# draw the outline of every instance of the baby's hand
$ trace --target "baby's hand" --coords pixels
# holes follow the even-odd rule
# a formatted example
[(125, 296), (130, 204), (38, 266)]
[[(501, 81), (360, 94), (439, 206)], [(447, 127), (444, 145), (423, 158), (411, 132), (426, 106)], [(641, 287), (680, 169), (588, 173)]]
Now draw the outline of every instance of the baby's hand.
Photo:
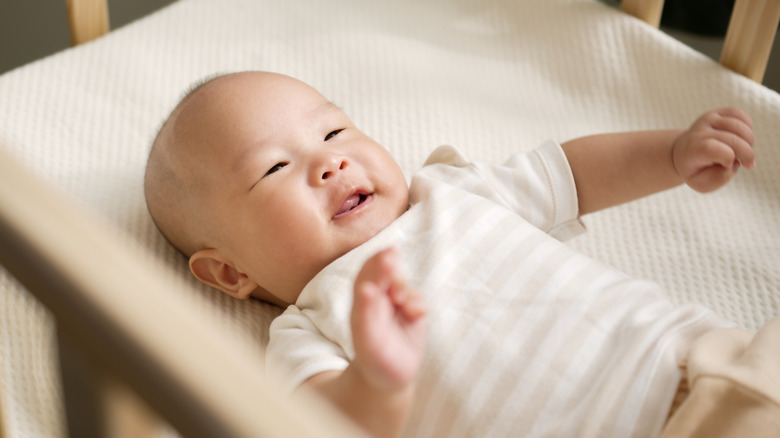
[(353, 364), (357, 365), (364, 378), (377, 389), (390, 390), (400, 390), (406, 388), (416, 377), (422, 362), (426, 336), (425, 306), (422, 296), (414, 290), (409, 289), (399, 275), (397, 266), (398, 250), (394, 248), (389, 248), (378, 253), (365, 263), (355, 282), (354, 291), (354, 301), (351, 319), (354, 346), (356, 355)]
[(715, 190), (726, 184), (733, 176), (741, 165), (752, 170), (755, 166), (755, 159), (752, 147), (754, 139), (751, 118), (739, 108), (724, 108), (708, 112), (695, 121), (691, 127), (676, 139), (673, 145), (673, 160), (676, 171), (689, 186), (700, 192), (707, 192)]

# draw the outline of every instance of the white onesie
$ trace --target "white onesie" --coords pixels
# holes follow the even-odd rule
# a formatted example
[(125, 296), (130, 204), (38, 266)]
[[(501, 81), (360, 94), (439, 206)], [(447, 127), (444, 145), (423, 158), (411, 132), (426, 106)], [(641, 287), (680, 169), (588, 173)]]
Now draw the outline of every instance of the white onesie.
[(404, 435), (418, 437), (551, 437), (654, 437), (661, 431), (680, 380), (679, 361), (693, 340), (708, 330), (728, 324), (701, 306), (674, 307), (657, 284), (635, 279), (579, 253), (559, 241), (582, 232), (573, 177), (561, 147), (549, 141), (532, 151), (517, 154), (501, 165), (468, 162), (452, 147), (439, 147), (410, 182), (410, 210), (369, 241), (333, 262), (308, 283), (297, 301), (272, 323), (268, 351), (269, 369), (282, 373), (293, 388), (319, 372), (344, 369), (354, 354), (349, 327), (353, 281), (366, 259), (391, 244), (401, 247), (401, 264), (410, 286), (424, 294), (429, 308), (426, 358), (421, 371), (414, 405)]

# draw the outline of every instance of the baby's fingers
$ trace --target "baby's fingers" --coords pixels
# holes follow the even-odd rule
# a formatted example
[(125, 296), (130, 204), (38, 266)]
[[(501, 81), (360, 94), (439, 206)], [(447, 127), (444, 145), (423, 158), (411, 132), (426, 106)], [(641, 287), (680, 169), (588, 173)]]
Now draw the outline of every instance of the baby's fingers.
[(701, 169), (686, 180), (687, 185), (695, 190), (703, 193), (710, 192), (719, 188), (726, 184), (733, 176), (735, 174), (737, 166), (733, 166), (730, 168), (725, 168), (719, 165), (715, 165)]
[(691, 150), (692, 154), (689, 158), (683, 178), (688, 185), (699, 192), (708, 192), (718, 189), (729, 181), (738, 170), (739, 162), (736, 157), (735, 150), (725, 143), (730, 140), (724, 140), (721, 135), (714, 135), (700, 141), (695, 149)]
[(356, 286), (368, 283), (374, 284), (378, 289), (387, 290), (395, 282), (398, 251), (395, 247), (391, 247), (377, 253), (365, 262), (355, 281)]
[(394, 281), (397, 253), (396, 249), (391, 248), (379, 252), (365, 262), (355, 281), (354, 287), (353, 318), (353, 324), (370, 324), (372, 319), (376, 318), (384, 312), (388, 302), (387, 295)]
[[(704, 120), (714, 130), (713, 134), (713, 138), (721, 142), (732, 150), (736, 160), (750, 170), (755, 167), (755, 155), (752, 147), (754, 142), (754, 136), (752, 126), (752, 121), (747, 113), (738, 108), (725, 108), (715, 111), (704, 116)], [(724, 167), (730, 164), (726, 162), (720, 162)]]
[(398, 281), (393, 286), (390, 293), (391, 297), (399, 312), (409, 321), (413, 321), (425, 315), (427, 311), (427, 308), (423, 296), (415, 290), (407, 288), (404, 282)]
[(752, 144), (753, 134), (752, 135), (753, 123), (751, 117), (742, 109), (735, 107), (729, 107), (716, 110), (709, 114), (714, 114), (715, 116), (712, 121), (712, 125), (717, 129), (730, 130), (736, 133), (740, 133), (743, 138)]
[[(737, 166), (740, 164), (744, 165), (747, 169), (753, 169), (755, 166), (755, 153), (752, 147), (752, 143), (747, 142), (745, 139), (734, 134), (722, 131), (716, 137), (717, 140), (730, 150), (731, 162), (723, 162), (724, 167), (730, 164)], [(724, 157), (729, 154), (729, 152), (723, 152)]]

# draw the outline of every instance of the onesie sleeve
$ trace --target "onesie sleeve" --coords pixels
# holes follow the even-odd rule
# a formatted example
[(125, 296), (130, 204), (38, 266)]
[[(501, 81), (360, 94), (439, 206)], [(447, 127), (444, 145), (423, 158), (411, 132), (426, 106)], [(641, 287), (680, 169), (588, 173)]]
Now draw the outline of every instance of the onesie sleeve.
[(469, 161), (452, 146), (442, 146), (432, 153), (425, 164), (431, 167), (422, 171), (438, 173), (438, 177), (473, 193), (490, 199), (514, 211), (531, 224), (560, 240), (566, 240), (584, 232), (585, 228), (579, 218), (579, 208), (574, 178), (567, 159), (560, 145), (553, 141), (547, 141), (534, 149), (516, 153), (501, 165)]
[[(486, 177), (498, 186), (497, 190), (504, 190), (504, 196), (513, 209), (535, 225), (560, 240), (565, 240), (583, 233), (586, 229), (579, 217), (579, 205), (573, 173), (563, 150), (557, 142), (549, 140), (530, 152), (513, 154), (502, 166), (492, 166), (485, 170)], [(524, 192), (523, 187), (528, 187)]]
[(336, 344), (323, 335), (314, 322), (303, 312), (295, 306), (290, 306), (272, 322), (270, 330), (270, 338), (266, 353), (266, 369), (273, 380), (277, 381), (285, 392), (289, 394), (311, 377), (324, 371), (345, 370), (349, 363), (346, 353)]

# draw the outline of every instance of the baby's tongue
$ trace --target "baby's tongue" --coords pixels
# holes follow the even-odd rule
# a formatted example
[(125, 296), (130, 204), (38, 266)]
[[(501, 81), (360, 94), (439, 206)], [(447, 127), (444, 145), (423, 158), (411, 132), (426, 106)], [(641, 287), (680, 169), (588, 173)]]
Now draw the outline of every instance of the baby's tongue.
[(342, 204), (336, 214), (339, 215), (344, 213), (354, 208), (359, 204), (360, 200), (360, 196), (357, 194), (353, 194), (346, 199)]

